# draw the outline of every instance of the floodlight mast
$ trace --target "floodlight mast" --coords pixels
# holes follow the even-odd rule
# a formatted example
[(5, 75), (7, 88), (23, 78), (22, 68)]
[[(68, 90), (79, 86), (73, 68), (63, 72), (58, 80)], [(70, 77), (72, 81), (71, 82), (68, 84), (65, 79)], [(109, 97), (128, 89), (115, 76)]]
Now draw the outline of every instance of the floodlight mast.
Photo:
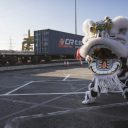
[(77, 36), (77, 6), (76, 3), (77, 5), (76, 0), (75, 1), (75, 33)]

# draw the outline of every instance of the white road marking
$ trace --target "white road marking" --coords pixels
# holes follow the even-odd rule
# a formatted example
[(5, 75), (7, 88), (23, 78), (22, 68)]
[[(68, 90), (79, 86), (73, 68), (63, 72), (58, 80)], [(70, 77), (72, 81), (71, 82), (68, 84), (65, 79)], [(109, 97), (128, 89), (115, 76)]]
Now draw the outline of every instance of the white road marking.
[(71, 112), (71, 108), (70, 110), (58, 111), (47, 113), (49, 115), (56, 115), (61, 114), (64, 113), (62, 114), (66, 113), (70, 113)]
[[(72, 95), (81, 94), (85, 94), (85, 92), (62, 92), (58, 93), (23, 93), (19, 94), (15, 93), (11, 94), (0, 94), (0, 97), (11, 96), (35, 96), (48, 95)], [(110, 94), (114, 93), (119, 94), (117, 93), (122, 93), (122, 91), (110, 91), (107, 93), (100, 93), (103, 94), (107, 94), (112, 93)], [(85, 87), (83, 88), (87, 88), (89, 87)]]
[[(94, 110), (101, 109), (114, 107), (118, 107), (128, 105), (128, 102), (123, 102), (119, 103), (115, 103), (103, 105), (95, 106), (89, 106), (91, 107), (87, 106), (87, 108), (85, 104), (85, 107), (74, 109), (67, 110), (61, 111), (59, 111), (48, 113), (48, 115), (42, 116), (45, 117), (45, 116), (58, 115), (67, 114), (73, 112), (77, 112), (81, 110), (85, 110), (89, 111)], [(125, 117), (118, 117), (111, 115), (107, 115), (107, 114), (104, 116), (110, 116), (115, 117), (119, 119), (125, 119)]]
[(62, 81), (66, 81), (70, 76), (72, 74), (68, 74)]
[(85, 94), (85, 92), (63, 92), (61, 93), (32, 93), (18, 94), (7, 94), (9, 95), (5, 94), (1, 94), (0, 97), (7, 96), (28, 96), (41, 95), (67, 95), (80, 94)]
[(34, 82), (32, 81), (29, 82), (18, 87), (4, 94), (4, 95), (8, 95), (24, 87)]
[[(32, 115), (24, 116), (16, 117), (12, 120), (16, 119), (14, 120), (19, 119), (25, 119), (26, 118), (27, 119), (32, 118), (30, 119), (34, 118), (38, 118), (43, 117), (41, 118), (45, 117), (56, 116), (57, 115), (68, 114), (74, 112), (78, 112), (82, 110), (87, 110), (87, 111), (99, 109), (104, 108), (108, 108), (117, 106), (121, 107), (120, 106), (128, 105), (128, 102), (124, 102), (120, 103), (116, 103), (104, 105), (96, 106), (89, 106), (91, 107), (87, 106), (86, 108), (86, 106), (82, 108), (72, 109), (72, 108), (68, 110), (61, 111), (57, 111), (49, 113), (45, 114), (47, 115), (41, 114)], [(127, 118), (125, 117), (121, 117), (117, 116), (119, 117), (112, 115), (108, 115), (106, 114), (105, 116), (111, 117), (119, 119), (123, 119), (123, 120)]]
[[(58, 82), (62, 82), (64, 80), (60, 80), (56, 79), (58, 80), (46, 80), (34, 81), (32, 81), (36, 83), (41, 82), (48, 82), (52, 83), (53, 81), (53, 83)], [(73, 82), (77, 81), (84, 82), (87, 80), (81, 80), (77, 79), (73, 80), (71, 79), (67, 79), (69, 80), (65, 80), (67, 81), (71, 82), (69, 81)], [(65, 79), (65, 78), (64, 77), (64, 79)]]
[(36, 108), (40, 106), (42, 106), (46, 104), (61, 98), (67, 95), (60, 95), (62, 96), (58, 96), (52, 99), (42, 102), (38, 104), (33, 105), (27, 108), (25, 108), (19, 111), (6, 115), (0, 118), (0, 121), (10, 117), (14, 116), (18, 114), (26, 111), (32, 109)]
[(64, 110), (68, 110), (72, 108), (66, 107), (58, 106), (50, 105), (46, 105), (48, 104), (42, 106), (46, 107), (55, 108)]
[(124, 91), (108, 91), (108, 93), (122, 93)]
[[(31, 109), (36, 108), (40, 106), (43, 106), (44, 105), (52, 102), (62, 98), (66, 96), (68, 96), (68, 94), (66, 95), (67, 94), (59, 96), (58, 96), (52, 99), (39, 103), (40, 104), (33, 105), (27, 108), (21, 110), (13, 113), (11, 114), (6, 115), (0, 118), (0, 121), (10, 117), (14, 116), (18, 114), (26, 111)], [(83, 88), (81, 88), (75, 91), (79, 91), (85, 88), (84, 86)]]
[(23, 104), (34, 105), (38, 103), (29, 102), (20, 100), (17, 100), (5, 98), (1, 97), (3, 98), (0, 98), (0, 100), (7, 101), (15, 103), (19, 103)]

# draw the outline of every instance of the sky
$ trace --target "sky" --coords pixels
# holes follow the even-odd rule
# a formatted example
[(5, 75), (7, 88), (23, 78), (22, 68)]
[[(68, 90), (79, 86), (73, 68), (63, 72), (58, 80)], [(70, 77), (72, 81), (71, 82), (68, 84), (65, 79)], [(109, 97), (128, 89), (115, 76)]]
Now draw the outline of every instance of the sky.
[[(30, 28), (32, 36), (35, 30), (50, 29), (62, 31), (70, 33), (75, 33), (75, 0), (0, 0), (0, 49), (10, 49), (21, 50), (21, 44), (23, 40), (23, 38), (27, 36), (27, 32)], [(79, 35), (83, 35), (82, 28), (82, 23), (87, 19), (91, 19), (95, 21), (104, 19), (105, 16), (110, 16), (108, 17), (113, 18), (117, 16), (123, 16), (128, 17), (128, 0), (76, 0), (77, 2), (77, 32)]]

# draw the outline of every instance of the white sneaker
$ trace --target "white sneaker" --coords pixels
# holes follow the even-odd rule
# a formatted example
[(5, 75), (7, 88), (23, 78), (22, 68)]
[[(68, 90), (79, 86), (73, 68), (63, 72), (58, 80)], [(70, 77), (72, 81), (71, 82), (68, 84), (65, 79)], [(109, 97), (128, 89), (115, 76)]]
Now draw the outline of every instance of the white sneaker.
[(84, 100), (83, 99), (82, 104), (88, 104), (95, 103), (95, 99), (90, 99), (92, 100), (86, 100), (88, 101)]
[(123, 97), (126, 99), (128, 99), (128, 88), (127, 88), (125, 89), (124, 89), (123, 93)]
[(84, 101), (83, 99), (82, 104), (87, 104), (85, 100)]
[(96, 99), (97, 98), (92, 97), (90, 93), (90, 91), (87, 91), (85, 94), (85, 98), (82, 102), (82, 104), (87, 104), (94, 103)]

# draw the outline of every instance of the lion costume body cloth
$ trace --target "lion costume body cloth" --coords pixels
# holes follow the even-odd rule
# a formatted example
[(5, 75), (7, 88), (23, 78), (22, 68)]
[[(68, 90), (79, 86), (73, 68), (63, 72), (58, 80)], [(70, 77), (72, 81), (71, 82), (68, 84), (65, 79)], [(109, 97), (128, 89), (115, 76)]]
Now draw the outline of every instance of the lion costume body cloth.
[(105, 19), (101, 21), (95, 22), (91, 20), (86, 20), (83, 24), (83, 30), (85, 34), (85, 36), (83, 39), (83, 44), (79, 50), (80, 56), (84, 58), (88, 63), (89, 67), (92, 71), (94, 73), (93, 78), (91, 82), (88, 87), (88, 91), (85, 92), (85, 98), (83, 102), (81, 103), (86, 104), (95, 102), (96, 98), (102, 93), (106, 93), (110, 91), (120, 91), (124, 97), (124, 98), (128, 99), (128, 60), (127, 62), (128, 54), (128, 20), (127, 18), (122, 16), (118, 16), (113, 19), (108, 18), (110, 17), (105, 17)]

